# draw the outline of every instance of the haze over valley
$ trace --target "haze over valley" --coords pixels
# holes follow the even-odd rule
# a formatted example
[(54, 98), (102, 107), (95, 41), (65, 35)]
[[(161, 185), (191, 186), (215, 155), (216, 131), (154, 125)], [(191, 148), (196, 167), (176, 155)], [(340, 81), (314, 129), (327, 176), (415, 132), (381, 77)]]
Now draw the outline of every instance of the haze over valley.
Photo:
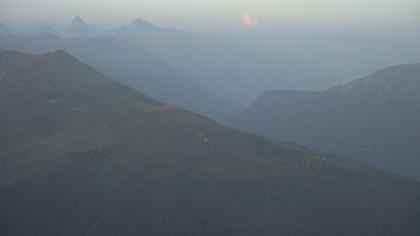
[(370, 0), (366, 1), (244, 1), (120, 0), (101, 1), (3, 0), (0, 7), (0, 235), (251, 235), (329, 236), (341, 235), (420, 236), (420, 47), (420, 4), (414, 0), (391, 1)]

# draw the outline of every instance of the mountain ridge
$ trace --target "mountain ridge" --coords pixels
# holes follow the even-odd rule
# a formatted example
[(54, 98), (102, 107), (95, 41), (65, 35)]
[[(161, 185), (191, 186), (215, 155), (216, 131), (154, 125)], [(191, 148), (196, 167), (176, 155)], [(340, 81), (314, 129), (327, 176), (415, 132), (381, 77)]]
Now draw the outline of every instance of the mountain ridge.
[(89, 64), (108, 76), (137, 90), (165, 103), (176, 105), (210, 117), (219, 121), (221, 121), (237, 111), (236, 105), (215, 94), (204, 86), (198, 81), (182, 72), (176, 69), (154, 54), (129, 42), (117, 38), (107, 37), (60, 38), (52, 34), (45, 33), (33, 36), (19, 36), (0, 34), (0, 47), (34, 53), (44, 53), (51, 50), (58, 49), (66, 49), (75, 55), (85, 63)]
[[(414, 64), (406, 64), (396, 65), (385, 68), (370, 75), (351, 82), (347, 84), (334, 87), (326, 91), (326, 93), (335, 94), (345, 96), (354, 96), (365, 97), (370, 94), (375, 94), (377, 99), (395, 100), (413, 101), (417, 102), (420, 101), (420, 83), (418, 77), (420, 73), (420, 63), (416, 63)], [(405, 77), (399, 79), (399, 73), (404, 73)]]
[(390, 235), (395, 232), (406, 235), (415, 235), (419, 232), (418, 221), (420, 186), (417, 182), (367, 167), (330, 158), (293, 145), (277, 144), (260, 137), (224, 127), (206, 118), (178, 108), (164, 105), (148, 98), (126, 86), (118, 84), (63, 51), (37, 56), (18, 52), (0, 51), (0, 112), (8, 116), (0, 116), (0, 206), (1, 232), (10, 235), (136, 235), (140, 234), (153, 235), (277, 235), (281, 233), (287, 235), (353, 235), (357, 234)]
[(337, 152), (342, 155), (382, 168), (396, 172), (404, 175), (415, 176), (420, 172), (418, 155), (420, 151), (418, 148), (420, 112), (419, 108), (420, 80), (420, 64), (410, 64), (390, 67), (344, 85), (334, 87), (323, 92), (289, 91), (273, 91), (264, 93), (249, 107), (230, 121), (231, 126), (241, 128), (277, 140), (286, 140), (303, 145), (322, 152)]

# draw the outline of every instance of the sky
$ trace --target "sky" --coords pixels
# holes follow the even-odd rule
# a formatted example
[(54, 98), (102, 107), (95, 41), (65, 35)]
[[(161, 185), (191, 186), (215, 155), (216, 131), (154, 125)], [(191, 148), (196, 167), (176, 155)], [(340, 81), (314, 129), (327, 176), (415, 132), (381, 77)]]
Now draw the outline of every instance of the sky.
[(34, 21), (32, 20), (67, 22), (77, 15), (89, 22), (112, 26), (125, 23), (135, 18), (142, 18), (161, 25), (181, 28), (200, 29), (222, 29), (240, 27), (256, 28), (272, 25), (302, 24), (365, 29), (374, 28), (416, 30), (420, 29), (420, 0), (414, 0), (70, 0), (0, 0), (0, 20), (5, 20)]

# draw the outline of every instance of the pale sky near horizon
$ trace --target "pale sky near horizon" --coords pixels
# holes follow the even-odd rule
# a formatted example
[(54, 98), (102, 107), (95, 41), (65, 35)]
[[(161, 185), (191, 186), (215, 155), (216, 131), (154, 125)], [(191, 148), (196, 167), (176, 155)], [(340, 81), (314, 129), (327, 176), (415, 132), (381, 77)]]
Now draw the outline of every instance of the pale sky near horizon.
[(420, 29), (420, 0), (71, 0), (0, 0), (0, 20), (39, 21), (52, 21), (67, 22), (72, 19), (75, 15), (79, 15), (88, 22), (93, 22), (104, 25), (116, 25), (125, 23), (137, 17), (170, 26), (177, 26), (196, 29), (203, 28), (226, 28), (247, 25), (254, 27), (264, 24), (322, 24), (327, 25), (344, 24), (353, 27), (389, 27), (413, 29)]

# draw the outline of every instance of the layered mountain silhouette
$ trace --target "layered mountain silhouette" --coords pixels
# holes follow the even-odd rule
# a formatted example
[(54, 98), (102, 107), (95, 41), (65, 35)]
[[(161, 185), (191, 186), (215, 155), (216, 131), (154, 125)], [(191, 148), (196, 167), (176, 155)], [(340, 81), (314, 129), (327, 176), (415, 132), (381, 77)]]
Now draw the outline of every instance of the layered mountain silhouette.
[(4, 235), (419, 235), (420, 186), (417, 182), (336, 158), (317, 154), (293, 145), (276, 144), (257, 136), (226, 128), (198, 115), (175, 107), (164, 105), (110, 79), (63, 51), (57, 51), (39, 56), (11, 51), (0, 51), (0, 157), (0, 232)]
[(81, 17), (75, 17), (61, 33), (54, 29), (27, 27), (5, 21), (9, 26), (20, 32), (30, 33), (37, 32), (49, 32), (66, 37), (86, 37), (111, 36), (129, 40), (138, 46), (142, 47), (159, 56), (177, 70), (181, 71), (197, 80), (216, 94), (246, 107), (261, 94), (269, 89), (276, 88), (299, 90), (313, 90), (322, 91), (338, 83), (344, 83), (376, 70), (380, 68), (398, 63), (408, 63), (420, 61), (419, 46), (418, 42), (407, 41), (384, 37), (365, 37), (343, 32), (325, 32), (313, 29), (298, 29), (294, 27), (290, 29), (278, 27), (254, 30), (225, 31), (216, 37), (175, 29), (160, 27), (141, 19), (137, 19), (125, 25), (111, 29), (102, 28), (86, 22)]
[(51, 34), (46, 33), (33, 36), (18, 36), (7, 34), (0, 34), (0, 47), (7, 49), (24, 51), (32, 53), (43, 53), (54, 50), (61, 49), (67, 50), (85, 63), (87, 63), (116, 81), (123, 83), (160, 101), (170, 104), (177, 105), (220, 121), (224, 120), (239, 110), (233, 103), (216, 95), (196, 80), (175, 69), (157, 56), (133, 44), (120, 39), (104, 37), (60, 38)]
[(316, 150), (326, 152), (334, 152), (389, 170), (402, 174), (415, 177), (420, 176), (420, 64), (408, 64), (389, 67), (365, 77), (342, 86), (337, 86), (324, 92), (288, 91), (270, 91), (263, 94), (246, 110), (230, 121), (232, 125), (269, 137), (275, 140), (286, 140), (304, 145)]
[(177, 69), (184, 72), (198, 80), (211, 90), (223, 97), (236, 102), (241, 105), (246, 106), (261, 93), (271, 87), (296, 88), (325, 88), (333, 76), (328, 70), (318, 67), (311, 63), (301, 59), (279, 53), (264, 53), (247, 49), (228, 42), (219, 38), (175, 29), (158, 27), (149, 22), (140, 19), (136, 19), (130, 23), (105, 32), (105, 34), (128, 40), (137, 45), (148, 49), (162, 58)]
[[(97, 36), (101, 36), (103, 30), (98, 26), (96, 25), (88, 25), (80, 16), (76, 16), (66, 27), (63, 33), (64, 36), (69, 37), (82, 37)], [(53, 33), (55, 32), (48, 31), (47, 32)]]
[(401, 35), (394, 35), (398, 37), (362, 34), (331, 30), (322, 32), (314, 28), (299, 29), (294, 27), (278, 27), (265, 29), (236, 31), (225, 31), (218, 35), (227, 40), (256, 50), (273, 52), (280, 52), (284, 54), (293, 55), (299, 58), (304, 58), (309, 61), (333, 71), (337, 76), (329, 80), (329, 84), (321, 90), (324, 90), (336, 84), (342, 84), (392, 65), (401, 64), (407, 64), (420, 61), (420, 44), (419, 37), (415, 37), (410, 40), (406, 39)]

